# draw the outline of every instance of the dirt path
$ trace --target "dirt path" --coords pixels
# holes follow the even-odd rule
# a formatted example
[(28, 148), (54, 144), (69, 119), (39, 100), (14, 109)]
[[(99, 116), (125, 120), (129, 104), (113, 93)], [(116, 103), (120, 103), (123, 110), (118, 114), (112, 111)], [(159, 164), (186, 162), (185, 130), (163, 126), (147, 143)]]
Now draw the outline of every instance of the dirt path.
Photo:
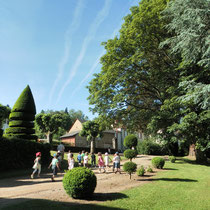
[[(95, 190), (94, 199), (90, 201), (84, 200), (75, 200), (69, 197), (63, 189), (62, 180), (64, 174), (60, 173), (56, 178), (56, 182), (51, 182), (51, 174), (42, 174), (41, 178), (30, 179), (30, 177), (25, 177), (5, 179), (0, 180), (0, 208), (10, 204), (32, 199), (44, 199), (62, 202), (70, 202), (87, 204), (94, 203), (102, 202), (111, 199), (112, 195), (120, 192), (123, 190), (135, 187), (146, 183), (150, 181), (155, 174), (156, 173), (148, 174), (144, 177), (139, 178), (136, 174), (133, 174), (131, 180), (129, 179), (129, 175), (123, 172), (120, 174), (115, 174), (109, 170), (106, 174), (102, 173), (100, 175), (96, 169), (94, 171), (97, 177), (97, 186)], [(151, 165), (152, 156), (139, 156), (134, 160), (138, 165), (139, 168), (142, 165), (146, 167)]]

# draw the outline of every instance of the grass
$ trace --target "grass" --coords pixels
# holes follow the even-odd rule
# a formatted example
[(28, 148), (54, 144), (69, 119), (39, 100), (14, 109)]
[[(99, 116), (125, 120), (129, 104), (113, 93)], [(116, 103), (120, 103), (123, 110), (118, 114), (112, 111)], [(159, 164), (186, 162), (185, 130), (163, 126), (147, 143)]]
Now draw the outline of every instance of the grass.
[[(60, 209), (97, 209), (104, 210), (115, 209), (150, 210), (154, 209), (157, 210), (173, 210), (177, 209), (192, 210), (203, 210), (209, 209), (210, 203), (210, 166), (198, 165), (193, 162), (186, 159), (180, 159), (175, 163), (171, 163), (167, 161), (165, 167), (168, 170), (163, 170), (154, 177), (152, 182), (145, 185), (121, 192), (121, 196), (113, 195), (113, 201), (108, 201), (104, 202), (100, 205), (86, 204), (75, 205), (75, 203), (69, 203), (44, 200), (31, 200), (24, 203), (24, 207), (27, 209)], [(17, 204), (4, 209), (22, 209), (23, 204)], [(140, 177), (138, 181), (143, 182)]]

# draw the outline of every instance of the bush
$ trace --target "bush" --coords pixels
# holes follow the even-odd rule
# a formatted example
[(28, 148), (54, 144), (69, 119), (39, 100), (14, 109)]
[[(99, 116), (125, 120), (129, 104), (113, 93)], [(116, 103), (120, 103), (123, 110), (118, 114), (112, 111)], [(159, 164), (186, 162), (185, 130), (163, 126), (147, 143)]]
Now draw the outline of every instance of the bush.
[(152, 173), (153, 173), (153, 169), (149, 166), (147, 169), (147, 172)]
[(5, 138), (4, 136), (0, 142), (0, 171), (5, 171), (11, 169), (23, 169), (30, 168), (33, 166), (36, 152), (41, 152), (42, 154), (42, 165), (48, 165), (50, 161), (51, 157), (50, 154), (51, 146), (48, 144), (36, 143), (36, 142), (13, 138)]
[(83, 167), (76, 167), (78, 168), (74, 168), (66, 173), (64, 176), (63, 181), (63, 185), (65, 190), (67, 194), (74, 198), (87, 198), (91, 197), (95, 189), (97, 183), (97, 179), (95, 175), (90, 169)]
[(137, 138), (135, 135), (132, 134), (127, 136), (124, 138), (124, 146), (131, 149), (132, 147), (136, 147), (137, 145), (137, 141), (138, 143)]
[(127, 172), (130, 176), (130, 180), (131, 178), (131, 174), (136, 171), (137, 167), (137, 164), (129, 161), (129, 162), (124, 163), (123, 168), (124, 171)]
[(128, 159), (130, 159), (130, 161), (133, 161), (131, 160), (137, 156), (137, 154), (136, 150), (128, 149), (124, 151), (124, 156)]
[(159, 144), (154, 142), (151, 140), (143, 140), (138, 143), (137, 149), (139, 154), (152, 155), (161, 155), (165, 153), (164, 148), (164, 147)]
[(176, 157), (174, 156), (169, 156), (169, 159), (171, 163), (175, 163), (176, 159)]
[(152, 160), (152, 165), (156, 168), (162, 169), (165, 163), (165, 160), (163, 158), (159, 157), (154, 157)]
[(143, 166), (141, 166), (137, 171), (137, 175), (139, 176), (143, 176), (145, 174), (145, 170)]

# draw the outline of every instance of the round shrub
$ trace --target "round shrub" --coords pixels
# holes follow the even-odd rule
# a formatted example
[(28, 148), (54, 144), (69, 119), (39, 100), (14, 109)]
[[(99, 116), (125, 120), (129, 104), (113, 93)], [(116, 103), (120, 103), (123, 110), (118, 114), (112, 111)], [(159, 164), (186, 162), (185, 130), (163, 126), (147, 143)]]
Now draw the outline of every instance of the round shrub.
[(131, 174), (136, 171), (137, 167), (137, 164), (129, 161), (129, 162), (124, 163), (123, 168), (124, 171), (127, 172), (130, 176), (130, 180), (131, 178)]
[(124, 155), (126, 158), (131, 160), (137, 156), (137, 154), (136, 150), (128, 149), (124, 151)]
[(174, 156), (169, 156), (169, 159), (171, 163), (175, 163), (176, 159), (176, 157)]
[(154, 157), (152, 160), (152, 165), (156, 168), (162, 169), (165, 163), (165, 160), (163, 158), (159, 157)]
[(126, 136), (124, 139), (124, 146), (131, 149), (132, 147), (136, 147), (138, 142), (137, 139), (138, 138), (134, 135), (133, 134)]
[(143, 166), (141, 166), (137, 171), (137, 175), (139, 176), (143, 176), (145, 174), (145, 170)]
[(66, 173), (64, 176), (63, 181), (63, 185), (65, 190), (67, 194), (74, 198), (78, 198), (82, 199), (83, 198), (87, 198), (91, 197), (95, 189), (97, 182), (96, 176), (95, 175), (90, 169), (83, 167), (76, 167), (78, 168), (74, 168)]
[(152, 173), (153, 173), (153, 169), (149, 166), (147, 169), (147, 172)]

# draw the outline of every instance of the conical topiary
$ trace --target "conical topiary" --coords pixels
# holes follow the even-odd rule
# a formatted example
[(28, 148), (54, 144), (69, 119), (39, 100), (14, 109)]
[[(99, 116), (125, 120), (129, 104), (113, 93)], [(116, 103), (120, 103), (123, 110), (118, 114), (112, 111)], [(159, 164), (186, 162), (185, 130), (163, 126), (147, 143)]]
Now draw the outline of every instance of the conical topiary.
[(33, 96), (30, 88), (28, 84), (27, 86), (23, 91), (17, 100), (10, 114), (9, 119), (9, 127), (10, 128), (6, 129), (6, 134), (7, 136), (11, 136), (23, 139), (30, 139), (34, 140), (38, 138), (35, 135), (34, 122), (36, 111), (36, 109)]

